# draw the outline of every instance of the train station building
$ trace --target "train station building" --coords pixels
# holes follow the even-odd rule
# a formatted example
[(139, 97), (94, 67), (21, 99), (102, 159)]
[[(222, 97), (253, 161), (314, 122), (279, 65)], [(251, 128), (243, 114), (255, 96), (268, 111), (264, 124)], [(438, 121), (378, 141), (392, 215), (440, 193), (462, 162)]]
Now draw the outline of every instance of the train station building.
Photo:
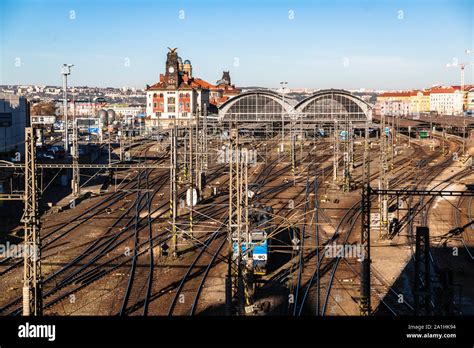
[(146, 110), (145, 127), (149, 129), (161, 127), (167, 127), (170, 123), (175, 122), (179, 125), (185, 124), (194, 119), (196, 114), (204, 115), (210, 112), (217, 112), (217, 106), (240, 92), (235, 86), (231, 84), (230, 75), (228, 71), (223, 73), (223, 77), (216, 86), (200, 78), (193, 76), (193, 68), (190, 60), (183, 60), (178, 55), (177, 48), (169, 49), (165, 66), (165, 73), (160, 75), (158, 82), (146, 88)]

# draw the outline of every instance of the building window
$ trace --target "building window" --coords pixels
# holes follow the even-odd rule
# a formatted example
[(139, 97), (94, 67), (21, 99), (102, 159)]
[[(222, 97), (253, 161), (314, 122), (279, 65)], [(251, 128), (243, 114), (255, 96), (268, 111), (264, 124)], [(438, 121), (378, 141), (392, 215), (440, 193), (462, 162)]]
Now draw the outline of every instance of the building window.
[(153, 107), (156, 108), (157, 107), (157, 103), (153, 103)]
[(175, 106), (168, 106), (168, 112), (175, 112)]
[(173, 97), (168, 97), (168, 104), (175, 104), (175, 98)]
[(0, 127), (11, 127), (12, 125), (12, 113), (10, 112), (6, 112), (4, 113), (0, 113)]

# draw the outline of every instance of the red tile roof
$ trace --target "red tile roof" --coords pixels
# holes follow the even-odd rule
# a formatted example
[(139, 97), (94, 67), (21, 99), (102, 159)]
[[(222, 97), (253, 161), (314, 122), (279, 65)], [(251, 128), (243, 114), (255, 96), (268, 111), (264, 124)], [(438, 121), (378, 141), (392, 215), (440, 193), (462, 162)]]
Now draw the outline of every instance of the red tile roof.
[(411, 91), (402, 91), (398, 92), (385, 92), (380, 94), (379, 96), (382, 97), (410, 97), (411, 93)]
[(423, 96), (427, 96), (431, 93), (429, 91), (423, 90), (414, 90), (410, 92), (410, 96), (416, 96), (421, 92)]
[(193, 80), (194, 84), (198, 85), (202, 88), (209, 89), (216, 89), (216, 86), (215, 86), (204, 80), (199, 78), (194, 78)]
[(447, 88), (439, 87), (435, 87), (431, 89), (430, 88), (430, 93), (438, 94), (443, 93), (453, 93), (457, 90), (455, 88), (451, 87), (445, 87)]

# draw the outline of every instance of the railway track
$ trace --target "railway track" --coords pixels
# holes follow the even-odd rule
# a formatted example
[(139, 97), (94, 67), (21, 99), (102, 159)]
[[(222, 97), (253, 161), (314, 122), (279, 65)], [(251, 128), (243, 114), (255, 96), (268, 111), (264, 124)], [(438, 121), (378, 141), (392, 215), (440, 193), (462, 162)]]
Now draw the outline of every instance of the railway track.
[[(174, 315), (177, 310), (180, 315), (188, 314), (195, 315), (199, 305), (199, 299), (207, 278), (212, 269), (218, 263), (227, 262), (227, 259), (221, 255), (227, 243), (226, 234), (226, 227), (227, 218), (221, 218), (220, 221), (224, 221), (221, 227), (215, 230), (206, 240), (202, 245), (201, 249), (189, 266), (181, 280), (176, 286), (176, 290), (170, 302), (171, 304), (168, 310), (168, 315)], [(255, 190), (262, 201), (269, 201), (278, 194), (293, 186), (293, 182), (287, 182), (281, 185), (273, 186), (270, 185), (273, 181), (278, 180), (284, 173), (288, 173), (291, 169), (290, 165), (285, 166), (275, 171), (279, 159), (277, 158), (268, 163), (264, 168), (252, 181), (258, 185)], [(186, 301), (187, 305), (182, 306), (185, 303), (179, 300), (189, 293), (194, 293), (192, 301)], [(301, 191), (295, 195), (295, 198), (299, 198)], [(277, 215), (284, 209), (282, 208), (274, 215)], [(186, 307), (184, 310), (176, 307)], [(227, 208), (224, 215), (227, 216)], [(302, 181), (299, 178), (298, 182)]]
[[(224, 251), (227, 244), (227, 192), (223, 190), (207, 203), (195, 208), (194, 228), (199, 231), (191, 236), (186, 233), (186, 224), (190, 214), (183, 211), (178, 220), (186, 247), (181, 250), (180, 259), (175, 262), (168, 263), (156, 257), (154, 250), (169, 242), (171, 235), (162, 222), (168, 207), (166, 194), (159, 195), (169, 178), (169, 173), (156, 174), (150, 169), (141, 170), (124, 185), (125, 190), (111, 193), (65, 223), (53, 226), (43, 235), (46, 257), (53, 257), (61, 247), (60, 242), (95, 219), (100, 219), (102, 215), (113, 221), (109, 227), (93, 241), (84, 243), (82, 253), (55, 271), (44, 280), (44, 308), (51, 310), (70, 297), (109, 277), (113, 271), (126, 273), (113, 290), (119, 302), (110, 311), (119, 315), (144, 315), (161, 313), (158, 304), (167, 306), (165, 310), (168, 315), (194, 315), (208, 308), (201, 303), (202, 294), (211, 274), (220, 272), (218, 266), (228, 262)], [(291, 252), (290, 261), (293, 265), (277, 274), (264, 285), (263, 290), (267, 290), (279, 283), (296, 280), (295, 288), (289, 287), (289, 293), (295, 294), (295, 304), (289, 307), (289, 314), (298, 315), (309, 313), (326, 316), (329, 308), (337, 305), (332, 293), (333, 285), (339, 283), (343, 291), (355, 301), (355, 290), (339, 280), (345, 276), (355, 278), (360, 277), (359, 264), (343, 257), (325, 258), (324, 247), (337, 240), (343, 245), (350, 245), (355, 243), (353, 230), (357, 228), (360, 211), (360, 200), (348, 209), (335, 228), (334, 233), (315, 249), (310, 252), (305, 240), (313, 237), (307, 227), (313, 224), (314, 212), (309, 206), (309, 196), (321, 176), (331, 172), (332, 166), (317, 168), (318, 164), (327, 161), (332, 155), (326, 154), (315, 158), (308, 156), (300, 159), (301, 174), (294, 180), (282, 181), (283, 177), (289, 178), (291, 174), (291, 164), (278, 167), (281, 157), (266, 162), (261, 171), (254, 170), (252, 181), (255, 186), (256, 197), (263, 203), (271, 202), (296, 184), (299, 188), (293, 194), (295, 204), (301, 212), (300, 217), (299, 243)], [(438, 152), (428, 154), (420, 151), (410, 162), (403, 158), (392, 162), (390, 187), (417, 188), (430, 181), (451, 164), (447, 159), (431, 167), (429, 172), (422, 168), (440, 157)], [(378, 296), (382, 305), (394, 315), (409, 313), (413, 308), (409, 302), (404, 302), (404, 310), (394, 306), (393, 302), (399, 295), (381, 273), (372, 267), (373, 295)], [(275, 214), (275, 231), (271, 237), (276, 236), (289, 226), (286, 222), (294, 212), (286, 212), (284, 203)], [(209, 182), (216, 181), (221, 188), (226, 186), (228, 179), (224, 165), (215, 165), (207, 178)], [(15, 315), (20, 314), (21, 297), (0, 306), (0, 313)], [(20, 265), (23, 261), (1, 260), (0, 276), (8, 274)], [(322, 300), (313, 311), (315, 280), (324, 281)], [(430, 209), (434, 199), (409, 204), (418, 212)], [(304, 274), (309, 261), (315, 261), (321, 266), (311, 273), (308, 281), (304, 282)], [(172, 268), (175, 281), (162, 280), (163, 268)], [(404, 221), (407, 230), (412, 228), (415, 213)], [(208, 229), (207, 221), (219, 221), (220, 225), (212, 230)], [(119, 216), (109, 216), (112, 209), (116, 212), (120, 211)], [(422, 166), (417, 159), (423, 156), (426, 162)], [(377, 179), (378, 173), (372, 172), (371, 180)], [(472, 197), (467, 210), (471, 216)], [(180, 189), (179, 198), (183, 197), (185, 191)], [(422, 220), (428, 224), (426, 213)], [(122, 252), (126, 248), (130, 251), (126, 254)], [(181, 302), (182, 297), (191, 299)], [(315, 198), (319, 192), (314, 188)], [(157, 200), (166, 202), (154, 204)]]
[[(334, 302), (334, 298), (330, 295), (334, 279), (337, 279), (335, 275), (339, 267), (341, 260), (344, 260), (345, 268), (350, 270), (352, 274), (359, 278), (359, 271), (345, 259), (337, 257), (321, 268), (313, 273), (304, 292), (303, 299), (297, 311), (295, 306), (294, 314), (301, 315), (310, 289), (313, 284), (318, 272), (320, 272), (319, 276), (324, 276), (329, 270), (328, 266), (332, 264), (332, 269), (328, 276), (329, 277), (324, 298), (321, 309), (321, 314), (317, 308), (316, 314), (324, 315), (331, 302), (333, 308), (338, 304)], [(342, 243), (344, 245), (348, 244), (350, 236), (355, 226), (357, 219), (360, 214), (359, 202), (358, 202), (348, 210), (337, 227), (333, 236), (329, 241), (332, 242), (334, 237), (340, 234), (341, 225), (349, 223), (349, 226)], [(378, 286), (382, 288), (386, 294), (394, 294), (396, 299), (399, 294), (389, 286), (388, 282), (384, 279), (379, 272), (372, 267), (372, 271), (375, 280), (379, 283)], [(392, 305), (388, 305), (386, 299), (381, 302), (392, 314), (397, 315), (398, 311), (394, 310)], [(447, 160), (446, 163), (439, 165), (435, 175), (431, 174), (435, 176), (449, 165)], [(403, 303), (408, 310), (414, 309), (406, 300)], [(430, 162), (436, 158), (436, 154), (432, 154), (426, 162)], [(389, 186), (393, 187), (397, 184), (397, 180), (392, 180)], [(320, 264), (325, 255), (323, 254), (317, 262)], [(375, 291), (380, 298), (381, 292), (376, 289)], [(398, 184), (403, 183), (398, 180)], [(354, 294), (350, 297), (354, 298)], [(406, 175), (404, 179), (408, 177)], [(425, 176), (423, 179), (427, 179)]]

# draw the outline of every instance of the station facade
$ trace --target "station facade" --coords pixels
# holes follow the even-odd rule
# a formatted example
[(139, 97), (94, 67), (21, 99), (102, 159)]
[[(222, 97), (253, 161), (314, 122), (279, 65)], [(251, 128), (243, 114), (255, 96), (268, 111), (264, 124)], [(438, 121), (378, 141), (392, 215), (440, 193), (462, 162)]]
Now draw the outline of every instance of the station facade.
[(202, 114), (205, 112), (217, 112), (217, 106), (222, 103), (230, 97), (241, 92), (231, 84), (229, 71), (224, 72), (222, 79), (218, 81), (218, 85), (214, 85), (200, 78), (193, 76), (193, 70), (191, 62), (178, 57), (177, 48), (169, 49), (165, 66), (165, 73), (160, 75), (160, 81), (146, 88), (146, 109), (145, 126), (148, 128), (153, 128), (161, 126), (166, 127), (171, 123), (175, 122), (179, 125), (185, 124), (197, 114)]

